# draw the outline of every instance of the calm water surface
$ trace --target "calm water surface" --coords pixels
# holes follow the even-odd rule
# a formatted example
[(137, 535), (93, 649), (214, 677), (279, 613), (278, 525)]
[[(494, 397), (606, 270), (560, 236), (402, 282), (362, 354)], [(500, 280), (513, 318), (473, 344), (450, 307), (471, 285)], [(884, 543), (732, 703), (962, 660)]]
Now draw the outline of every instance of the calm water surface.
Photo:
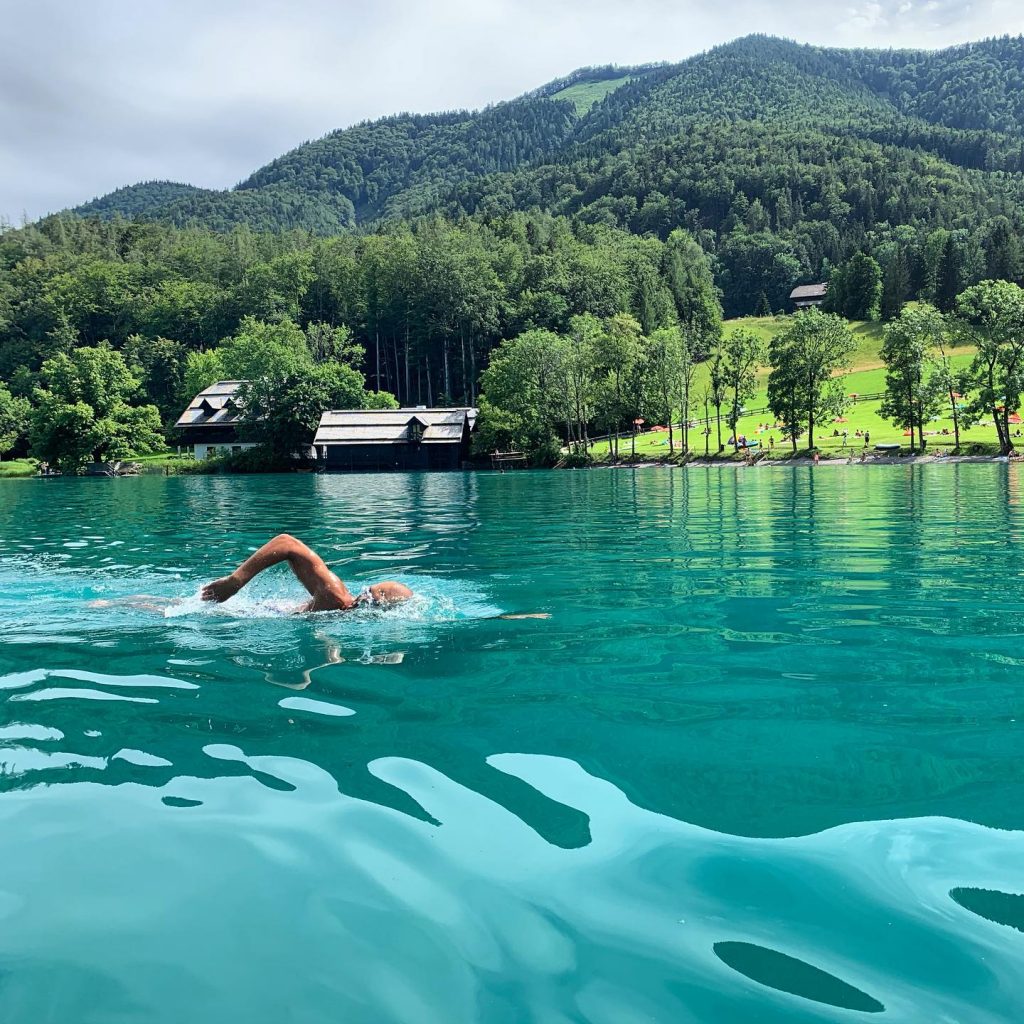
[[(1024, 1016), (1024, 483), (1015, 465), (796, 470), (7, 481), (0, 488), (0, 1014), (3, 1024), (346, 1022), (372, 1024), (907, 1021), (1011, 1022)], [(219, 609), (200, 603), (197, 588), (282, 530), (307, 539), (351, 585), (402, 578), (420, 594), (411, 605), (383, 614), (288, 616), (301, 591), (281, 567)], [(550, 612), (549, 620), (494, 618), (514, 612)]]

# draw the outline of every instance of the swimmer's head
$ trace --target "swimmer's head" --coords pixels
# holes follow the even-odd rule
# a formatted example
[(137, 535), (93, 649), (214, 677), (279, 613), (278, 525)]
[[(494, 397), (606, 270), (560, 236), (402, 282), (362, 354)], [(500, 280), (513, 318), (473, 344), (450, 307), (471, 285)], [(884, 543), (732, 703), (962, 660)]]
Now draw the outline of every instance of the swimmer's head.
[(414, 596), (410, 588), (400, 583), (392, 581), (387, 581), (380, 583), (374, 584), (364, 589), (355, 600), (358, 606), (370, 606), (387, 607), (407, 601)]

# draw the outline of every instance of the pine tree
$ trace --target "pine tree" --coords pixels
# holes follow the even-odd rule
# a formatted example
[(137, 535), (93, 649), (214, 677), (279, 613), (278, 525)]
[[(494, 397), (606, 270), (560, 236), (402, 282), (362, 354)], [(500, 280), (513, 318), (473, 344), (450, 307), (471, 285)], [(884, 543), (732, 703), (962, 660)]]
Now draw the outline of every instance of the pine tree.
[(900, 316), (909, 293), (910, 283), (909, 267), (904, 247), (899, 247), (887, 265), (884, 276), (880, 312), (881, 319), (886, 322), (893, 320)]
[(941, 312), (949, 312), (953, 310), (957, 296), (964, 287), (964, 273), (962, 253), (953, 236), (949, 234), (946, 238), (939, 260), (936, 277), (935, 298), (935, 305)]
[(1003, 216), (994, 220), (984, 242), (986, 273), (987, 279), (1008, 281), (1019, 284), (1022, 276), (1022, 256), (1019, 242), (1008, 219)]
[(845, 307), (841, 312), (850, 320), (877, 320), (882, 290), (882, 280), (881, 269), (874, 258), (864, 253), (856, 253), (847, 264), (845, 268), (844, 281), (846, 290)]

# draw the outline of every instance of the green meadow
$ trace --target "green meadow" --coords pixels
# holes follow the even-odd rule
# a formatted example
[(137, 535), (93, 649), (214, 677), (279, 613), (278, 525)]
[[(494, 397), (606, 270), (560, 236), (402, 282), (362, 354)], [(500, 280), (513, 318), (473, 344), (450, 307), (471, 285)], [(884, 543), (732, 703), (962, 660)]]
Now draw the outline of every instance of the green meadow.
[(620, 77), (598, 81), (589, 81), (579, 82), (567, 87), (552, 95), (551, 99), (566, 100), (573, 102), (576, 108), (577, 115), (582, 116), (590, 110), (594, 103), (600, 102), (609, 93), (632, 80), (633, 76), (625, 75)]
[[(870, 434), (870, 445), (899, 443), (908, 451), (910, 439), (903, 430), (879, 416), (881, 397), (863, 398), (859, 396), (880, 396), (885, 388), (885, 369), (879, 354), (882, 342), (881, 324), (872, 322), (852, 322), (850, 326), (858, 345), (851, 359), (851, 370), (842, 375), (847, 395), (855, 395), (840, 420), (815, 425), (815, 445), (825, 457), (837, 457), (860, 452), (864, 445), (863, 433)], [(774, 457), (783, 457), (793, 452), (791, 444), (783, 440), (767, 407), (767, 380), (769, 368), (763, 366), (759, 372), (760, 388), (744, 406), (748, 413), (739, 420), (738, 433), (756, 441)], [(767, 342), (784, 328), (787, 317), (752, 317), (728, 321), (725, 325), (726, 332), (740, 328), (751, 330)], [(659, 458), (669, 454), (668, 431), (645, 429), (658, 424), (650, 424), (636, 437), (636, 454)], [(935, 419), (926, 426), (926, 441), (929, 448), (950, 450), (954, 447), (952, 418), (948, 414)], [(961, 448), (982, 451), (996, 451), (995, 427), (983, 423), (961, 432)], [(698, 455), (704, 455), (703, 423), (690, 437), (690, 449)], [(697, 372), (693, 394), (699, 395), (707, 383), (708, 367), (702, 363)], [(973, 350), (962, 348), (951, 358), (954, 366), (966, 366), (972, 358)], [(626, 436), (619, 439), (620, 458), (632, 453), (631, 439)], [(592, 452), (599, 459), (608, 457), (608, 442), (597, 442)], [(714, 456), (717, 448), (717, 429), (712, 420), (708, 451)], [(723, 406), (722, 436), (723, 444), (731, 437)], [(691, 420), (703, 418), (705, 409), (695, 407), (691, 411)], [(798, 440), (798, 450), (806, 450), (808, 440), (805, 436)], [(844, 447), (842, 430), (848, 431)], [(732, 448), (727, 448), (725, 455), (732, 454)], [(676, 444), (681, 443), (676, 430)]]

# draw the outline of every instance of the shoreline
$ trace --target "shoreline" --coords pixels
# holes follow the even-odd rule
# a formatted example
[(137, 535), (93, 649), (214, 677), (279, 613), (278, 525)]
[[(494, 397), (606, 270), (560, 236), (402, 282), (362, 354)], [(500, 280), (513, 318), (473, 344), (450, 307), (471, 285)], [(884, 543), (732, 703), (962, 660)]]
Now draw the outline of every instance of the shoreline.
[(859, 458), (821, 459), (817, 464), (812, 458), (804, 456), (776, 459), (767, 459), (750, 463), (741, 460), (698, 457), (684, 462), (652, 460), (621, 461), (613, 463), (601, 463), (584, 466), (558, 467), (566, 470), (575, 469), (602, 470), (667, 468), (672, 469), (705, 468), (718, 468), (753, 469), (816, 466), (821, 467), (878, 466), (937, 465), (975, 463), (1010, 464), (1024, 461), (1024, 457), (1014, 459), (1004, 455), (940, 455), (919, 454), (902, 456), (880, 455), (869, 457), (862, 462)]
[[(644, 470), (659, 469), (677, 470), (712, 468), (742, 470), (809, 467), (894, 466), (942, 465), (955, 464), (1005, 464), (1024, 463), (1024, 451), (1016, 458), (1000, 455), (937, 455), (921, 454), (898, 456), (878, 454), (862, 461), (858, 458), (825, 458), (816, 463), (812, 458), (805, 456), (763, 460), (749, 463), (739, 459), (698, 457), (687, 461), (638, 459), (631, 461), (607, 462), (570, 466), (538, 467), (524, 467), (520, 470), (497, 470), (483, 465), (465, 467), (459, 472), (531, 472), (537, 469), (550, 469), (556, 471)], [(82, 475), (56, 476), (48, 477), (34, 473), (0, 476), (0, 480), (77, 479), (98, 479)], [(190, 473), (153, 473), (132, 474), (133, 479), (149, 476), (169, 477), (203, 475)], [(294, 475), (278, 471), (274, 473), (255, 473), (225, 472), (216, 475), (235, 476)]]

